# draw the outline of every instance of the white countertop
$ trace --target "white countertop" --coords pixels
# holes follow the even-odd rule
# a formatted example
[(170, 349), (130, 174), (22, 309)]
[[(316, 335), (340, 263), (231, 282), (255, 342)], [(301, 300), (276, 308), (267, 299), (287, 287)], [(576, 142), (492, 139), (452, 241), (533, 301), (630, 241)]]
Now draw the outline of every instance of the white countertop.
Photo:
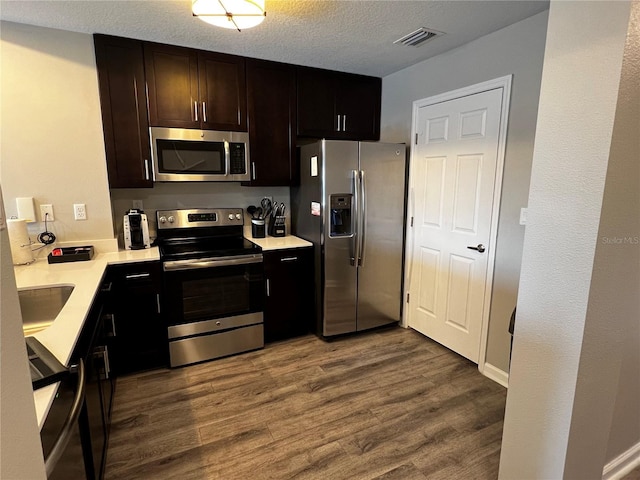
[(288, 235), (284, 237), (272, 237), (267, 235), (265, 238), (253, 238), (251, 235), (251, 227), (245, 227), (244, 236), (248, 240), (261, 247), (264, 251), (284, 249), (309, 247), (314, 245), (312, 243), (298, 237), (292, 235)]
[[(113, 264), (128, 263), (159, 260), (159, 250), (155, 247), (150, 249), (96, 254), (91, 261), (49, 264), (46, 258), (39, 259), (31, 265), (14, 267), (18, 290), (37, 287), (45, 287), (59, 285), (73, 285), (74, 289), (67, 302), (54, 321), (49, 327), (34, 335), (63, 365), (68, 365), (73, 351), (96, 293), (99, 288), (107, 266)], [(34, 397), (38, 422), (41, 428), (57, 390), (57, 383), (34, 391)]]

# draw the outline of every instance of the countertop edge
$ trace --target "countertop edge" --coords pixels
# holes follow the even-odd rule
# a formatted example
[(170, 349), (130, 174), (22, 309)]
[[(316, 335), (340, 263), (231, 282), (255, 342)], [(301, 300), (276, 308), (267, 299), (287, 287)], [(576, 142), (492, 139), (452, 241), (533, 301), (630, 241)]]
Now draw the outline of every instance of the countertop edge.
[[(33, 335), (63, 364), (69, 366), (72, 354), (106, 270), (109, 265), (159, 261), (159, 251), (157, 247), (145, 250), (123, 251), (96, 254), (94, 258), (87, 262), (72, 262), (49, 265), (46, 258), (39, 259), (33, 264), (14, 268), (18, 290), (64, 284), (74, 285), (74, 290), (65, 305), (51, 326)], [(42, 427), (57, 392), (59, 383), (57, 383), (34, 391), (34, 401), (39, 429)]]

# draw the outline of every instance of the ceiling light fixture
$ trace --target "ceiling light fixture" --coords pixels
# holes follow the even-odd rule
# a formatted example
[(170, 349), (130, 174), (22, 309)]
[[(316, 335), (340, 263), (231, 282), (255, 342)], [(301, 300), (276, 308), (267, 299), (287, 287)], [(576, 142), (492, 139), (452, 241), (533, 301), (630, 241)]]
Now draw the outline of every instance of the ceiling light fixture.
[(264, 4), (264, 0), (192, 0), (192, 9), (193, 15), (210, 24), (224, 28), (240, 30), (256, 26), (262, 22), (266, 15)]

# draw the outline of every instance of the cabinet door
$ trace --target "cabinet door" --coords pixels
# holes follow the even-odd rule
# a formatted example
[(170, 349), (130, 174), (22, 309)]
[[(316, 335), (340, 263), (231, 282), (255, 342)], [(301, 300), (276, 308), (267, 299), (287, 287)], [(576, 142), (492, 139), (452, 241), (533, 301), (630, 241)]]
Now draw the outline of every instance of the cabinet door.
[(113, 281), (114, 297), (113, 317), (115, 328), (111, 351), (111, 368), (116, 375), (128, 373), (167, 366), (168, 350), (167, 329), (160, 314), (161, 270), (160, 262), (147, 262), (135, 264), (109, 266), (109, 275)]
[(308, 333), (311, 326), (313, 311), (313, 273), (312, 252), (311, 248), (264, 251), (264, 263), (266, 283), (266, 290), (264, 322), (265, 342), (270, 342), (290, 338)]
[(247, 111), (245, 65), (245, 61), (242, 57), (206, 52), (198, 52), (199, 87), (202, 117), (202, 129), (241, 131), (247, 131)]
[(99, 86), (109, 183), (111, 188), (148, 188), (153, 186), (150, 169), (150, 147), (145, 90), (144, 63), (142, 41), (99, 35), (94, 35)]
[(295, 68), (285, 64), (256, 60), (247, 60), (248, 100), (250, 151), (250, 157), (252, 164), (252, 177), (250, 185), (271, 186), (289, 186), (294, 175), (296, 137), (295, 133), (296, 117), (296, 97)]
[(336, 113), (341, 116), (341, 131), (340, 138), (352, 140), (379, 140), (380, 126), (381, 79), (377, 78), (348, 75), (337, 75), (336, 92)]
[(333, 72), (317, 69), (299, 67), (297, 71), (297, 135), (303, 137), (328, 138), (335, 138), (338, 130), (337, 118), (335, 110), (335, 93)]
[(184, 128), (200, 128), (201, 113), (198, 101), (198, 64), (197, 51), (191, 49), (151, 43), (144, 43), (145, 68), (147, 81), (150, 125), (154, 126)]

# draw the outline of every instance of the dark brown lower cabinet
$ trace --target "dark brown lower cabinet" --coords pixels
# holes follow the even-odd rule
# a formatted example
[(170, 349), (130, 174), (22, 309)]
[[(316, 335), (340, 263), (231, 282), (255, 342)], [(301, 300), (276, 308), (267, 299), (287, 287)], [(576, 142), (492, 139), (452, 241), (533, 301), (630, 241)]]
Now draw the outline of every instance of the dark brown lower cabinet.
[(107, 276), (111, 286), (111, 311), (114, 333), (110, 347), (113, 352), (113, 359), (111, 367), (116, 376), (122, 374), (168, 366), (168, 351), (167, 328), (161, 314), (162, 268), (160, 262), (141, 262), (109, 266)]
[(266, 282), (266, 290), (264, 320), (265, 342), (271, 342), (290, 338), (308, 333), (313, 322), (314, 300), (313, 251), (311, 247), (268, 251), (263, 252), (264, 258), (264, 270)]

